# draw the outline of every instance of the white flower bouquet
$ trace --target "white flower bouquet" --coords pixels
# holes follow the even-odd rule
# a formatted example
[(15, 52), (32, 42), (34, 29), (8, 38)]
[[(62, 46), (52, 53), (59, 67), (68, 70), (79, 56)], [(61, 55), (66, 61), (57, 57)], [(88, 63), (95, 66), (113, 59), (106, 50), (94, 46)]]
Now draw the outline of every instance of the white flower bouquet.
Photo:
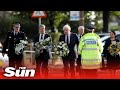
[(24, 40), (20, 40), (20, 42), (21, 43), (17, 44), (16, 43), (15, 52), (17, 55), (22, 54), (23, 51), (26, 45), (27, 43), (28, 45), (28, 42)]
[(54, 48), (55, 54), (61, 57), (67, 56), (69, 52), (69, 50), (67, 44), (63, 41), (60, 42), (59, 41), (57, 45), (54, 45)]
[(49, 45), (51, 42), (51, 38), (49, 37), (45, 39), (40, 41), (41, 42), (36, 42), (35, 45), (35, 51), (36, 55), (38, 55), (43, 52), (43, 49), (46, 49), (47, 45)]
[(51, 42), (51, 37), (49, 37), (45, 39), (42, 41), (43, 46), (49, 45)]

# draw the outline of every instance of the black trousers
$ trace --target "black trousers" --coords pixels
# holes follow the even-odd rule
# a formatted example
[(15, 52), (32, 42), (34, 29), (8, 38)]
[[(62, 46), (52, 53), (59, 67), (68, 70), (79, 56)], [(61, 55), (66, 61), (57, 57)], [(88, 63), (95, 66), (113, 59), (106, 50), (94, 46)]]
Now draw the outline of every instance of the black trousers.
[(78, 55), (78, 57), (76, 63), (77, 64), (76, 71), (79, 72), (79, 76), (81, 73), (81, 67), (80, 69), (81, 65), (81, 55)]
[(40, 76), (42, 73), (46, 78), (48, 75), (48, 60), (50, 59), (47, 59), (43, 58), (43, 55), (38, 56), (40, 57), (36, 57), (36, 75)]
[(63, 59), (64, 69), (64, 77), (68, 77), (70, 71), (71, 75), (71, 77), (75, 77), (75, 60), (74, 59), (70, 60), (71, 59), (67, 60), (69, 59)]
[(22, 67), (22, 61), (23, 55), (18, 55), (14, 54), (14, 55), (9, 56), (9, 67), (12, 67), (17, 68)]

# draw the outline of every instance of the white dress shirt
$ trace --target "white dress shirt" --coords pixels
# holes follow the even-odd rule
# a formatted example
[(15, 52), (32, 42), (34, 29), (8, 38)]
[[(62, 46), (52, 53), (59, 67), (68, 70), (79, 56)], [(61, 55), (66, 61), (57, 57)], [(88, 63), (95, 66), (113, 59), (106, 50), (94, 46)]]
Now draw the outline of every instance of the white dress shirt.
[(77, 35), (79, 40), (81, 40), (79, 39), (83, 36), (79, 34)]
[(67, 35), (68, 37), (68, 44), (70, 44), (70, 34), (66, 35), (65, 36), (65, 41), (67, 44)]
[(14, 30), (14, 35), (17, 35), (18, 33), (19, 32), (15, 32)]
[[(39, 34), (39, 42), (44, 40), (44, 39), (45, 34), (42, 35), (42, 34)], [(42, 37), (43, 36), (43, 37)], [(42, 38), (42, 39), (41, 38)]]

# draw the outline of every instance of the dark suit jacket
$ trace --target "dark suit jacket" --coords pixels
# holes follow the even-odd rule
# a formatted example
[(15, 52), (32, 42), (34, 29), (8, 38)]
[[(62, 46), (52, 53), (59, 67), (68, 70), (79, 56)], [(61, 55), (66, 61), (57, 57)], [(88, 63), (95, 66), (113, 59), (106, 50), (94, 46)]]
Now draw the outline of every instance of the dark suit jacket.
[[(51, 40), (51, 45), (50, 43), (49, 48), (43, 50), (43, 53), (39, 54), (42, 55), (43, 59), (50, 59), (51, 57), (51, 52), (50, 48), (52, 44), (52, 37)], [(36, 37), (35, 35), (34, 42), (34, 46), (36, 42), (39, 42), (39, 33)], [(51, 37), (49, 34), (45, 33), (44, 39), (49, 38), (47, 37)]]
[(14, 32), (15, 31), (10, 31), (9, 33), (8, 31), (7, 37), (3, 45), (2, 53), (7, 53), (6, 50), (7, 48), (8, 50), (8, 56), (10, 57), (14, 56), (15, 52), (15, 48), (16, 44), (17, 44), (21, 41), (19, 40), (26, 40), (27, 39), (24, 32), (20, 31), (18, 33), (15, 37)]
[[(78, 46), (79, 42), (77, 35), (73, 33), (71, 33), (70, 36), (70, 45), (69, 43), (68, 47), (70, 51), (68, 55), (68, 57), (63, 57), (64, 60), (64, 58), (71, 59), (76, 59), (76, 53), (74, 49), (76, 44), (77, 44)], [(64, 34), (60, 36), (59, 41), (64, 41), (65, 43), (65, 34)]]
[(80, 37), (79, 38), (79, 34), (77, 34), (77, 36), (79, 40), (80, 43), (80, 39), (84, 34)]

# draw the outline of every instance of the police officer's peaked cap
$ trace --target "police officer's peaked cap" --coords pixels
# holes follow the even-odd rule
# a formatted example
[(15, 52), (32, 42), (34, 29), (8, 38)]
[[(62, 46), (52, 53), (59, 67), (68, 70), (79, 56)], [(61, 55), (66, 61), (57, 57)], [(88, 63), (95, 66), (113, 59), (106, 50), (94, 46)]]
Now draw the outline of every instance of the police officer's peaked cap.
[(89, 24), (85, 27), (90, 30), (92, 29), (95, 29), (96, 28), (93, 24)]

